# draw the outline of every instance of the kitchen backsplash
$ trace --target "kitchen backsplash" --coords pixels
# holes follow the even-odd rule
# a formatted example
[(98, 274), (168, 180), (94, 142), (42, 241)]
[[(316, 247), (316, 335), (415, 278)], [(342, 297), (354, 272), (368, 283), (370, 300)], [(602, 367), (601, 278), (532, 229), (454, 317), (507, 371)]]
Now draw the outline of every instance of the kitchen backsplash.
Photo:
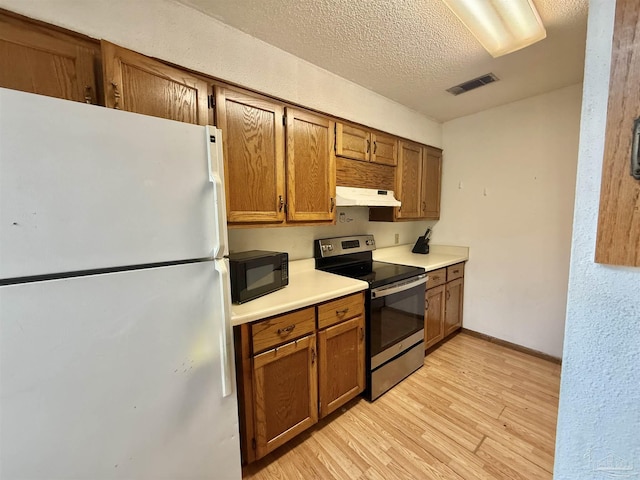
[[(313, 240), (322, 238), (363, 234), (373, 234), (378, 248), (393, 246), (397, 244), (406, 244), (415, 242), (416, 238), (424, 233), (427, 227), (432, 227), (437, 221), (393, 222), (368, 222), (368, 207), (338, 207), (337, 212), (337, 218), (336, 225), (319, 226), (259, 228), (241, 229), (229, 229), (229, 239), (230, 251), (235, 252), (257, 249), (289, 252), (290, 260), (313, 258)], [(399, 237), (396, 244), (396, 233)]]

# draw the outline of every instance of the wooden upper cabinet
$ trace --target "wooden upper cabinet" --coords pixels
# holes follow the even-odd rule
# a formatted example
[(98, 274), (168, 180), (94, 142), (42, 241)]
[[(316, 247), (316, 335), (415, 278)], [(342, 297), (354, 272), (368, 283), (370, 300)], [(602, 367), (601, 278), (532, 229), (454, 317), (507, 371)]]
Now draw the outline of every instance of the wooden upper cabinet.
[(334, 146), (334, 123), (325, 117), (293, 108), (286, 108), (286, 160), (287, 182), (287, 221), (302, 222), (335, 221), (335, 192), (336, 180)]
[(208, 107), (209, 88), (207, 82), (192, 73), (166, 65), (158, 61), (103, 40), (101, 43), (104, 75), (105, 105), (109, 107), (188, 123), (204, 125), (210, 122)]
[(75, 101), (94, 104), (98, 103), (98, 93), (95, 68), (99, 63), (99, 49), (97, 45), (43, 26), (22, 21), (4, 14), (0, 14), (0, 79), (0, 86), (17, 90)]
[(436, 220), (440, 218), (441, 179), (442, 171), (442, 150), (431, 147), (423, 147), (423, 169), (424, 181), (422, 187), (422, 195), (424, 203), (423, 218), (432, 219)]
[(637, 43), (640, 36), (640, 11), (636, 0), (617, 0), (616, 7), (612, 51), (606, 128), (595, 260), (599, 263), (640, 267), (640, 182), (631, 175), (631, 160), (633, 152), (634, 124), (640, 116), (640, 95), (638, 87), (640, 80), (640, 48)]
[(364, 128), (338, 122), (335, 129), (336, 135), (336, 146), (335, 150), (336, 156), (355, 160), (368, 161), (381, 164), (395, 166), (397, 163), (397, 146), (398, 142), (396, 138), (390, 135), (374, 132)]
[(397, 208), (397, 218), (402, 219), (406, 219), (421, 218), (423, 215), (424, 201), (422, 193), (423, 158), (421, 145), (411, 142), (399, 141), (399, 159), (397, 177), (397, 193), (402, 206)]
[(227, 218), (229, 223), (282, 223), (285, 218), (284, 206), (286, 201), (283, 111), (283, 105), (225, 88), (216, 88), (216, 110), (217, 126), (222, 130), (224, 154)]
[(392, 136), (379, 133), (372, 133), (371, 136), (372, 147), (371, 154), (371, 162), (393, 166), (397, 165), (398, 140)]
[(336, 123), (336, 155), (342, 157), (348, 158), (356, 160), (368, 161), (371, 145), (371, 136), (368, 130), (341, 123)]

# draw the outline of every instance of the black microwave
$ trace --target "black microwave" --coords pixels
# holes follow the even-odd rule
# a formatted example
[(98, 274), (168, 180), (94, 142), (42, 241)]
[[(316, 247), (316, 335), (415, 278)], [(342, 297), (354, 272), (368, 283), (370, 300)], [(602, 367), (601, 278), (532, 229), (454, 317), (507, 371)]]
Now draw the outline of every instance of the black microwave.
[(288, 285), (288, 254), (283, 252), (254, 250), (245, 252), (229, 253), (229, 257), (232, 302), (239, 304), (246, 302), (275, 291)]

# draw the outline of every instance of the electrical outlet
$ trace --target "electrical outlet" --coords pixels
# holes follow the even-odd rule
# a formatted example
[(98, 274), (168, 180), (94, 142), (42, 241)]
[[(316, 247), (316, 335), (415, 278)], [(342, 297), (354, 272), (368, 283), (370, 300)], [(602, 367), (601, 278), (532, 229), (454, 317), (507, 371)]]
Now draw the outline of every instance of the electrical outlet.
[(399, 235), (400, 234), (396, 233), (394, 238), (394, 242), (395, 244), (399, 244)]

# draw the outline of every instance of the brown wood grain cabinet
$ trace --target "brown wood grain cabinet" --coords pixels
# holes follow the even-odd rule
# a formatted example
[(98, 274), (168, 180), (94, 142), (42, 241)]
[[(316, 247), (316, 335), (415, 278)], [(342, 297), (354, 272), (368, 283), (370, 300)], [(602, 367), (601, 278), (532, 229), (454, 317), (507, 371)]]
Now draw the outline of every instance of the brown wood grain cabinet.
[(442, 177), (442, 150), (427, 146), (423, 148), (423, 182), (422, 199), (424, 203), (424, 208), (422, 212), (423, 218), (427, 219), (436, 220), (440, 218), (441, 181)]
[(640, 37), (640, 11), (636, 0), (617, 0), (616, 7), (611, 58), (611, 64), (603, 162), (602, 169), (598, 223), (595, 257), (596, 262), (606, 264), (640, 267), (640, 180), (631, 175), (637, 167), (632, 167), (631, 157), (640, 155), (633, 147), (634, 139), (638, 137), (634, 131), (634, 127), (640, 116), (640, 97), (638, 86), (640, 79), (640, 49), (637, 42)]
[(287, 107), (285, 111), (286, 121), (287, 220), (291, 222), (335, 222), (335, 192), (336, 182), (334, 145), (334, 122), (323, 116), (299, 109)]
[(216, 113), (217, 125), (223, 133), (227, 219), (231, 223), (282, 223), (285, 219), (285, 205), (286, 199), (285, 178), (284, 129), (283, 123), (284, 109), (282, 104), (267, 99), (226, 88), (220, 87), (216, 89)]
[(63, 33), (58, 29), (41, 24), (35, 24), (0, 12), (0, 86), (12, 89), (96, 105), (101, 97), (97, 80), (100, 76), (100, 48), (98, 43)]
[(169, 66), (159, 61), (103, 40), (101, 43), (104, 75), (105, 103), (107, 107), (194, 124), (206, 125), (211, 122), (208, 105), (210, 88), (204, 79), (188, 71)]
[(460, 263), (445, 268), (428, 272), (429, 278), (425, 295), (425, 349), (432, 347), (462, 327), (464, 277), (464, 263)]
[(242, 454), (244, 463), (251, 463), (272, 451), (361, 393), (364, 389), (364, 296), (361, 292), (334, 300), (248, 324), (238, 326), (234, 329)]
[(439, 219), (440, 215), (441, 182), (442, 164), (442, 150), (413, 142), (401, 140), (398, 144), (398, 165), (396, 173), (396, 179), (395, 192), (402, 205), (394, 208), (388, 207), (378, 207), (370, 208), (369, 217), (371, 221), (394, 221), (432, 219)]
[(340, 122), (337, 122), (335, 129), (336, 133), (335, 150), (337, 156), (352, 159), (394, 166), (397, 164), (397, 148), (398, 142), (396, 137), (364, 128)]
[(256, 458), (261, 458), (317, 422), (318, 417), (317, 398), (317, 359), (315, 335), (310, 335), (257, 355), (253, 358)]

